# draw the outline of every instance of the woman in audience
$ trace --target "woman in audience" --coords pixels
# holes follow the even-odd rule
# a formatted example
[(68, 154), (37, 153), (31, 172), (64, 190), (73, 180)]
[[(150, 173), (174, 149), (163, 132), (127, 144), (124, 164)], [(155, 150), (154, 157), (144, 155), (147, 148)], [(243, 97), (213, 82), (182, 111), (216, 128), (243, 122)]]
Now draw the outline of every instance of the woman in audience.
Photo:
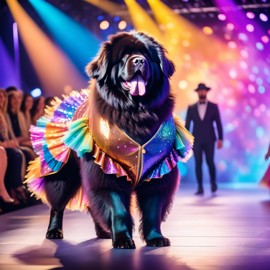
[[(26, 204), (28, 199), (28, 193), (23, 183), (24, 176), (25, 170), (25, 159), (23, 154), (19, 147), (19, 143), (16, 138), (12, 137), (11, 127), (8, 124), (6, 116), (7, 96), (5, 90), (1, 89), (0, 90), (0, 147), (5, 149), (6, 154), (7, 158), (7, 165), (5, 173), (5, 180), (6, 188), (10, 193), (11, 196), (14, 200), (14, 204), (18, 205), (22, 203)], [(1, 158), (1, 164), (4, 164), (3, 160)]]
[(1, 200), (5, 202), (6, 203), (13, 203), (14, 201), (10, 196), (7, 191), (5, 184), (5, 176), (7, 168), (7, 156), (6, 151), (4, 147), (0, 146), (0, 183), (0, 196)]
[(11, 125), (12, 131), (19, 143), (20, 147), (25, 155), (26, 160), (26, 164), (28, 164), (30, 160), (34, 160), (36, 156), (32, 148), (32, 145), (27, 127), (23, 113), (20, 110), (22, 98), (21, 100), (21, 94), (17, 91), (10, 91), (8, 94), (8, 103), (7, 107), (8, 117), (8, 121)]
[(31, 111), (32, 123), (34, 125), (36, 125), (37, 120), (44, 115), (45, 109), (45, 97), (41, 96), (34, 100), (34, 103)]
[(23, 97), (23, 99), (21, 105), (21, 110), (24, 116), (26, 125), (26, 128), (29, 132), (30, 127), (32, 123), (31, 114), (31, 110), (33, 106), (34, 100), (32, 96), (30, 94), (26, 93), (25, 93)]

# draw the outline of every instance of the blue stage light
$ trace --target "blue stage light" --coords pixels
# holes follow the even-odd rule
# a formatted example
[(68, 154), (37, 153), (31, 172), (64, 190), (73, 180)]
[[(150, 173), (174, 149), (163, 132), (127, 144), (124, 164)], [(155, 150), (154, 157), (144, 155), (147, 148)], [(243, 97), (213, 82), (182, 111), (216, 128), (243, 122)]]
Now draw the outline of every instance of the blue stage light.
[(80, 72), (85, 76), (86, 76), (85, 72), (84, 72), (86, 64), (90, 61), (95, 57), (98, 51), (100, 44), (100, 40), (96, 37), (89, 31), (80, 24), (76, 22), (71, 18), (62, 12), (58, 9), (46, 2), (42, 0), (28, 0), (32, 5), (41, 18), (53, 37), (55, 41), (72, 61), (77, 67)]
[(35, 98), (41, 96), (42, 94), (42, 92), (40, 88), (36, 88), (30, 91), (31, 96)]

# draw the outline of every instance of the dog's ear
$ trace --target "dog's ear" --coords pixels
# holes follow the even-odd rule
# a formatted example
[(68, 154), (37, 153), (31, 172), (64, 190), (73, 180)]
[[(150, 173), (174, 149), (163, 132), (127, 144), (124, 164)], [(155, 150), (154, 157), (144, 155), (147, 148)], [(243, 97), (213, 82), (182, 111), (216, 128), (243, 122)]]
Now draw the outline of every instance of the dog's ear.
[(86, 66), (85, 70), (87, 74), (90, 78), (94, 78), (98, 80), (99, 80), (103, 79), (106, 74), (107, 68), (108, 68), (108, 64), (110, 60), (111, 54), (111, 43), (107, 42), (105, 42), (102, 47), (99, 53), (96, 58), (92, 61)]
[(174, 74), (175, 70), (175, 67), (173, 62), (166, 57), (164, 52), (159, 56), (161, 63), (161, 68), (165, 75), (168, 75), (166, 76), (170, 77)]
[(174, 73), (175, 71), (175, 67), (173, 62), (167, 58), (166, 54), (167, 52), (165, 48), (160, 44), (155, 41), (154, 44), (155, 44), (155, 48), (157, 52), (157, 53), (160, 63), (161, 68), (163, 72), (167, 77), (171, 77)]

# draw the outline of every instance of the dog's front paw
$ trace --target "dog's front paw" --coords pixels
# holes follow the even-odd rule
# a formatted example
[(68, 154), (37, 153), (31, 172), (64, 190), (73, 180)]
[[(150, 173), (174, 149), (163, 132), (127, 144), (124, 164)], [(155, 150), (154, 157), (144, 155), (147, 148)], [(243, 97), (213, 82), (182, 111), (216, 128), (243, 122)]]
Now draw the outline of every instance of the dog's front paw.
[(59, 229), (51, 229), (53, 230), (48, 230), (46, 234), (46, 238), (49, 239), (63, 239), (63, 231)]
[(168, 238), (162, 237), (157, 237), (159, 238), (155, 238), (148, 240), (146, 240), (146, 244), (147, 246), (156, 247), (161, 247), (170, 246), (170, 240)]
[(136, 247), (134, 242), (133, 239), (128, 239), (122, 238), (124, 239), (118, 239), (113, 242), (113, 248), (124, 249), (135, 249)]

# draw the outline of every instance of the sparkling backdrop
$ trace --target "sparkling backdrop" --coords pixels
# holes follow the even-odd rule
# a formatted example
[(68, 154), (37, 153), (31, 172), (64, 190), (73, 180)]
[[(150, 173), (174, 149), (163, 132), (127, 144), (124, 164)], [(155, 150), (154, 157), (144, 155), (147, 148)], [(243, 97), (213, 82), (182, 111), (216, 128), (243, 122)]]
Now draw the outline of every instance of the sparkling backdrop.
[[(185, 94), (187, 100), (195, 102), (197, 97), (195, 93), (190, 93), (192, 89), (187, 89), (193, 79), (197, 84), (200, 80), (213, 88), (209, 93), (209, 99), (219, 104), (223, 123), (225, 139), (223, 150), (216, 150), (216, 158), (219, 181), (230, 182), (258, 182), (269, 164), (264, 159), (270, 140), (270, 44), (269, 39), (270, 33), (269, 12), (246, 12), (242, 10), (240, 15), (233, 12), (226, 15), (221, 13), (217, 17), (220, 22), (209, 21), (201, 24), (201, 28), (206, 34), (217, 36), (227, 47), (225, 51), (213, 51), (217, 59), (223, 52), (224, 55), (234, 52), (234, 57), (227, 61), (226, 57), (221, 61), (205, 57), (203, 60), (204, 66), (197, 63), (203, 70), (196, 70), (193, 51), (186, 57), (185, 66), (188, 62), (192, 62), (185, 75), (181, 75), (181, 67), (176, 78), (181, 79), (177, 86), (180, 90), (177, 94), (177, 98), (182, 99)], [(194, 171), (194, 160), (185, 165), (180, 167), (188, 179), (195, 178)], [(181, 104), (178, 111), (184, 119), (186, 111)], [(189, 83), (184, 79), (193, 74)], [(212, 47), (210, 43), (203, 46)], [(238, 18), (238, 20), (229, 20), (232, 18)], [(200, 72), (205, 75), (199, 75)]]

